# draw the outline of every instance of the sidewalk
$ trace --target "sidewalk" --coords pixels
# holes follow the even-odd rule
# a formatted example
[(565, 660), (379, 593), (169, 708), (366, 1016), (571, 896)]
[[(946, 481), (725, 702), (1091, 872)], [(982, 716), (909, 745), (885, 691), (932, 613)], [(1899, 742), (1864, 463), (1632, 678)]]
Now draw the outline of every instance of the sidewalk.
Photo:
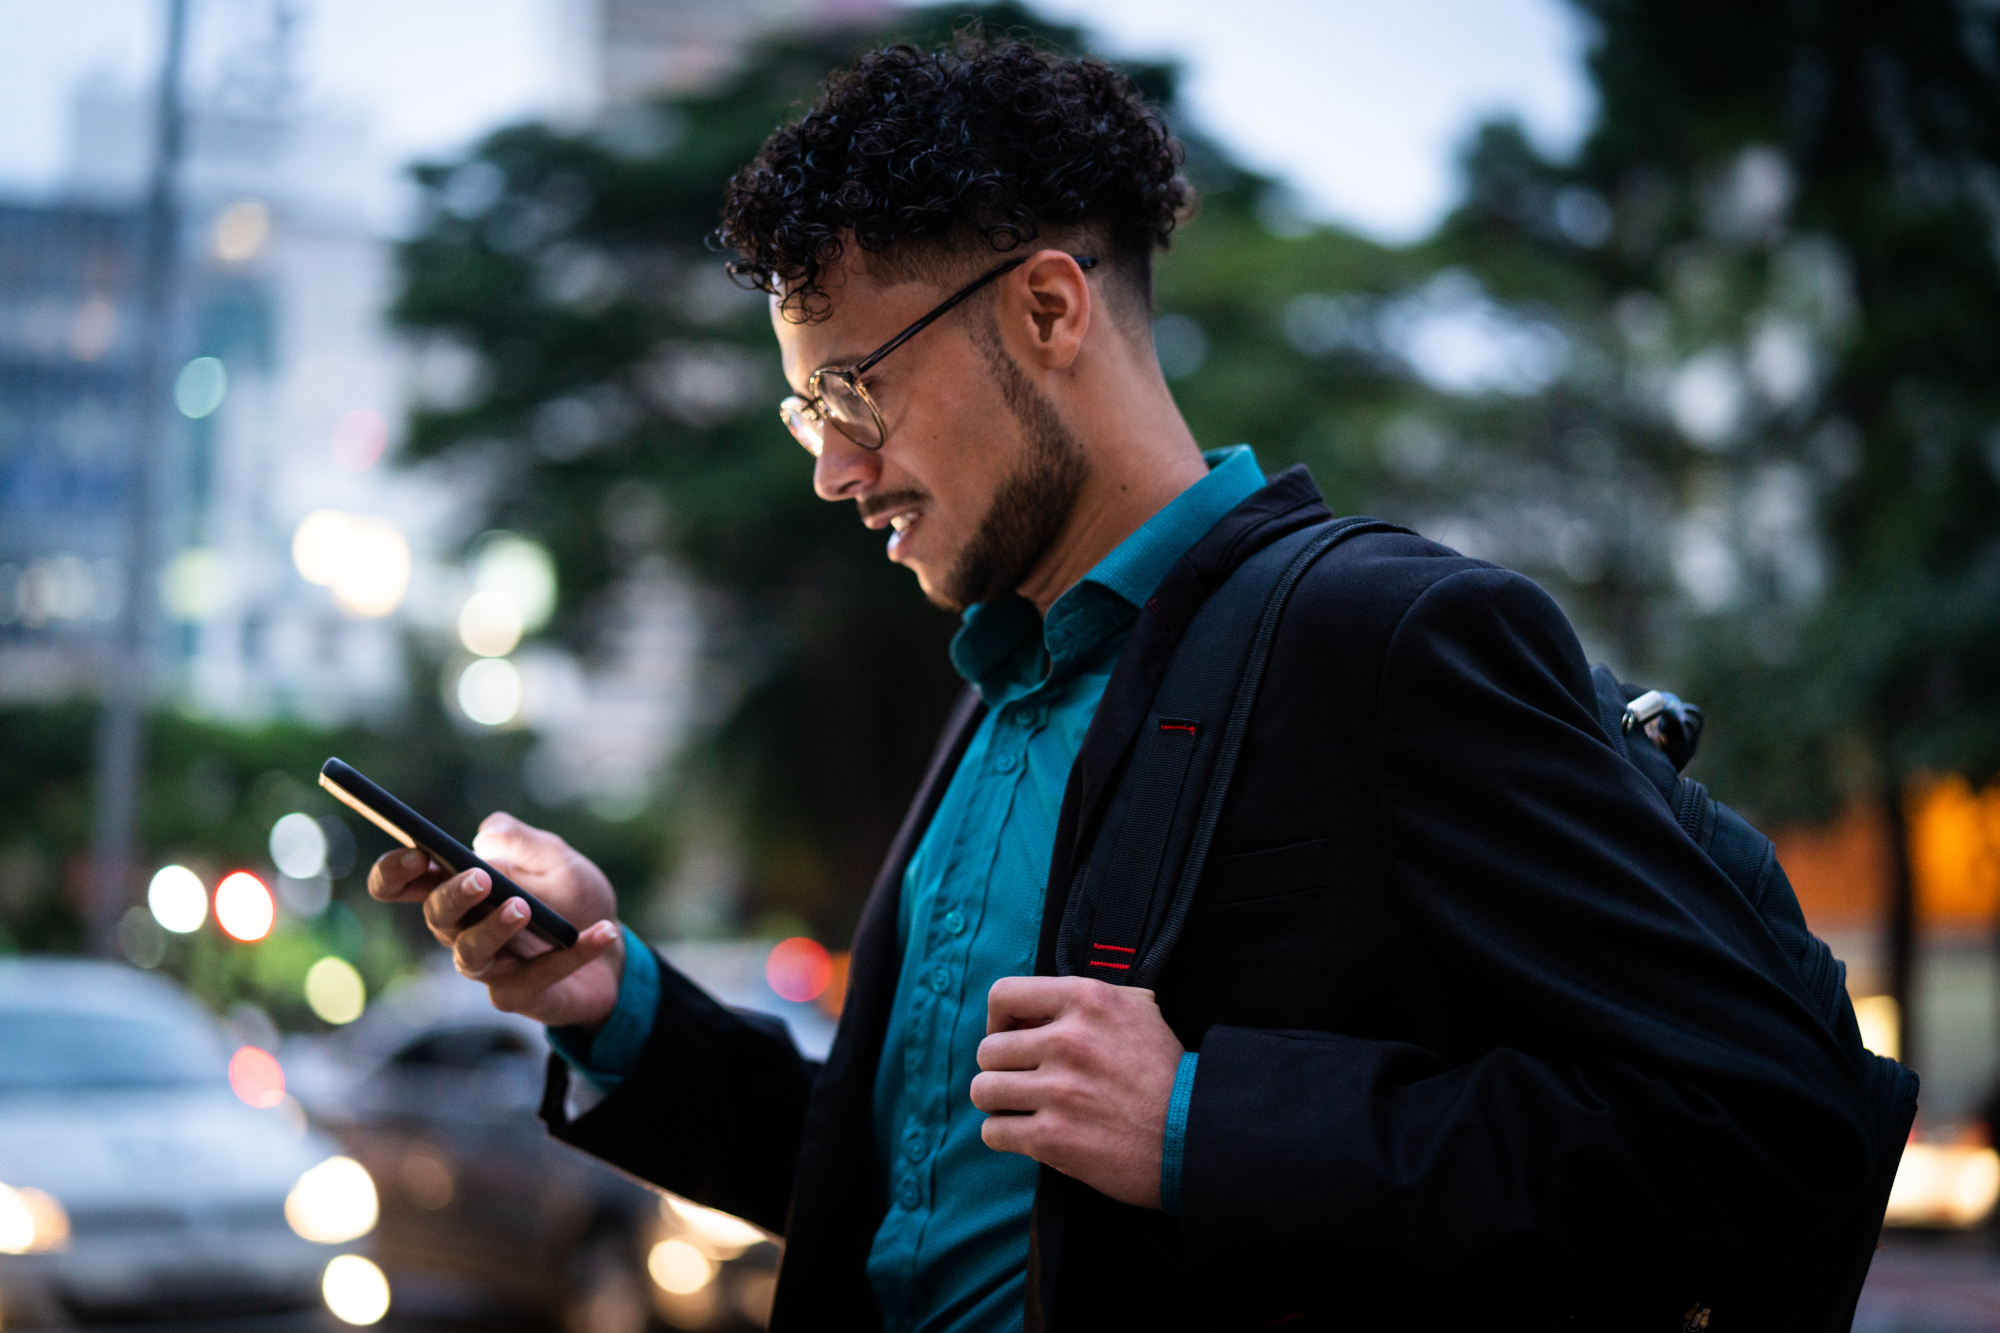
[(1875, 1256), (1853, 1326), (1853, 1333), (2000, 1333), (2000, 1240), (1986, 1234), (1938, 1235), (1891, 1233)]

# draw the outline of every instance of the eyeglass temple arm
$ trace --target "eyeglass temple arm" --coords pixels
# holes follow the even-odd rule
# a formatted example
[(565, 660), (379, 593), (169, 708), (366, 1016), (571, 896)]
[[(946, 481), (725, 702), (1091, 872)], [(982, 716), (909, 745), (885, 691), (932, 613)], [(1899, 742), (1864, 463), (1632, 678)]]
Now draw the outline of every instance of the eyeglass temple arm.
[[(875, 352), (851, 368), (848, 373), (855, 376), (863, 374), (894, 350), (970, 297), (990, 282), (1027, 262), (1028, 256), (1004, 262), (959, 291)], [(1071, 255), (1080, 268), (1086, 271), (1096, 266), (1099, 260), (1092, 256)]]

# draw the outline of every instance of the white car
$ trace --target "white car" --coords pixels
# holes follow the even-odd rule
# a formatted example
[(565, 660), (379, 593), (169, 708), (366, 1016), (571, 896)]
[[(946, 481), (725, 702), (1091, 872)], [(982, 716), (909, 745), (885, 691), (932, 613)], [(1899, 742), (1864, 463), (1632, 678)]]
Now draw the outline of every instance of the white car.
[[(353, 1245), (374, 1226), (377, 1204), (371, 1180), (326, 1134), (309, 1129), (296, 1101), (280, 1100), (266, 1056), (233, 1047), (218, 1022), (169, 980), (123, 966), (75, 959), (0, 959), (0, 1328), (12, 1329), (140, 1317), (199, 1317), (314, 1306), (324, 1297), (339, 1313), (369, 1317), (380, 1273)], [(271, 1109), (255, 1109), (231, 1089), (232, 1057), (239, 1086)]]

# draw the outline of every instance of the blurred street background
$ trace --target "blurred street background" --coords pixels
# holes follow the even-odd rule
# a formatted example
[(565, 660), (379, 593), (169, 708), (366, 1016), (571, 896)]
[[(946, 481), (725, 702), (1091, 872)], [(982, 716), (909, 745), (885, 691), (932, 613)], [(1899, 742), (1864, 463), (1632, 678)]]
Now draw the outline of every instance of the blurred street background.
[[(61, 1163), (0, 1145), (0, 1321), (171, 1314), (243, 1328), (503, 1326), (494, 1311), (583, 1331), (756, 1325), (777, 1247), (736, 1220), (650, 1195), (546, 1142), (533, 1118), (542, 1045), (441, 969), (417, 914), (370, 903), (364, 871), (390, 843), (313, 784), (336, 754), (462, 837), (496, 808), (558, 831), (606, 868), (628, 920), (704, 982), (823, 1044), (840, 1004), (848, 934), (958, 684), (943, 651), (952, 631), (844, 508), (821, 504), (772, 407), (784, 393), (762, 296), (734, 286), (705, 242), (726, 177), (854, 51), (896, 37), (930, 43), (972, 15), (1126, 67), (1181, 135), (1202, 205), (1158, 263), (1155, 339), (1164, 371), (1203, 444), (1254, 443), (1267, 470), (1307, 462), (1337, 511), (1377, 513), (1540, 580), (1571, 614), (1592, 660), (1701, 704), (1708, 728), (1692, 773), (1773, 836), (1812, 926), (1843, 960), (1869, 1042), (1922, 1073), (1924, 1107), (1857, 1329), (2000, 1329), (2000, 1264), (1989, 1227), (2000, 1185), (2000, 522), (2000, 10), (1984, 1), (1250, 0), (1098, 0), (918, 8), (881, 0), (74, 0), (0, 6), (0, 1058), (0, 1126), (69, 1116), (66, 1088), (148, 1097), (208, 1079), (290, 1135), (269, 1215), (267, 1265), (175, 1263), (172, 1237), (229, 1227), (163, 1183), (177, 1147), (110, 1107), (99, 1136), (131, 1147), (123, 1166), (69, 1187)], [(108, 965), (157, 988), (75, 1018), (108, 1052), (188, 994), (175, 1049), (125, 1079), (83, 1045), (27, 1047), (7, 1015), (50, 1012)], [(65, 1306), (63, 1266), (151, 1237), (122, 1304)]]

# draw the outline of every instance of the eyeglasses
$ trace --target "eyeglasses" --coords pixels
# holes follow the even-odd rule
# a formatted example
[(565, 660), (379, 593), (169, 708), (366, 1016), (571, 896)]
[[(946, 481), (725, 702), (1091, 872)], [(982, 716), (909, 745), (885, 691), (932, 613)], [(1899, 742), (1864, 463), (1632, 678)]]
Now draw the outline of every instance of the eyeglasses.
[[(821, 368), (807, 380), (805, 396), (788, 396), (780, 405), (781, 419), (800, 444), (816, 458), (821, 455), (829, 425), (863, 449), (879, 450), (887, 440), (884, 417), (861, 377), (897, 348), (992, 281), (1027, 262), (1026, 256), (1006, 261), (965, 286), (868, 356), (848, 368)], [(1072, 256), (1081, 269), (1089, 270), (1099, 262), (1094, 257)]]

